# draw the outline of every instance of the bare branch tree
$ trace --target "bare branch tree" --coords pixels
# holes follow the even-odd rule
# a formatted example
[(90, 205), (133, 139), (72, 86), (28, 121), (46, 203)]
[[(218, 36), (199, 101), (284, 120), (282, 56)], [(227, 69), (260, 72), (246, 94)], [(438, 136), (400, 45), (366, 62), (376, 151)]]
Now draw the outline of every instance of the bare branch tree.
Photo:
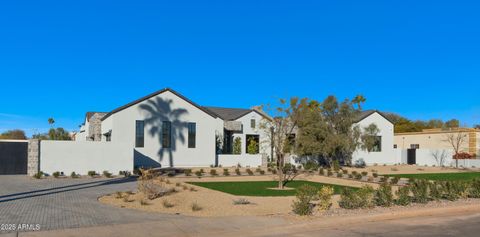
[(445, 137), (446, 137), (445, 141), (449, 143), (452, 147), (454, 151), (455, 155), (456, 168), (458, 168), (458, 155), (460, 152), (462, 145), (467, 141), (468, 137), (468, 135), (464, 132), (460, 130), (458, 132), (450, 133), (446, 134)]
[(436, 162), (438, 166), (442, 167), (446, 164), (445, 163), (447, 157), (447, 154), (445, 150), (441, 150), (441, 153), (440, 150), (434, 150), (436, 151), (432, 151), (431, 154), (434, 159)]

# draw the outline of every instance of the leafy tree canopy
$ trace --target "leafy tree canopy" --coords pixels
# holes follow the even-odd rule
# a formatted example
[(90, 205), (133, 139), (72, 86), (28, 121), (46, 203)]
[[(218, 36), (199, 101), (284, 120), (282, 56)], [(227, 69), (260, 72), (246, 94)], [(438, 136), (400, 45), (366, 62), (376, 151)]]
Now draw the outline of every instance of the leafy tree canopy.
[(24, 131), (19, 129), (15, 129), (13, 130), (9, 130), (0, 134), (0, 139), (6, 139), (19, 140), (23, 140), (27, 139), (27, 138)]

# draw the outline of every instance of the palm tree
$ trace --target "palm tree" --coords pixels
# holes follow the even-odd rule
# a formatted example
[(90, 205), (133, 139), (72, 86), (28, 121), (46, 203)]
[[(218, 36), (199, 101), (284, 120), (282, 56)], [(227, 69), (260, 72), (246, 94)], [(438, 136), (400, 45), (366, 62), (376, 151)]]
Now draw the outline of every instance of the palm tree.
[(355, 96), (353, 100), (352, 99), (352, 103), (356, 104), (358, 108), (358, 110), (362, 111), (362, 104), (366, 102), (366, 98), (362, 95), (360, 94), (356, 96)]
[(52, 118), (48, 118), (48, 123), (49, 123), (52, 128), (53, 126), (53, 125), (55, 122), (56, 121)]
[[(169, 157), (169, 166), (172, 167), (174, 166), (173, 159), (173, 153), (176, 149), (176, 145), (175, 142), (177, 139), (184, 144), (185, 142), (185, 137), (182, 132), (182, 129), (186, 127), (186, 123), (180, 120), (182, 116), (188, 113), (188, 111), (184, 109), (172, 109), (172, 100), (164, 100), (158, 96), (156, 99), (149, 99), (146, 103), (139, 106), (141, 110), (145, 111), (149, 115), (145, 121), (145, 125), (150, 125), (149, 134), (153, 137), (158, 135), (159, 143), (161, 147), (158, 152), (161, 161), (162, 159), (163, 161), (164, 153), (168, 153)], [(164, 148), (162, 145), (162, 140), (161, 133), (164, 120), (171, 122), (171, 143), (170, 148)]]

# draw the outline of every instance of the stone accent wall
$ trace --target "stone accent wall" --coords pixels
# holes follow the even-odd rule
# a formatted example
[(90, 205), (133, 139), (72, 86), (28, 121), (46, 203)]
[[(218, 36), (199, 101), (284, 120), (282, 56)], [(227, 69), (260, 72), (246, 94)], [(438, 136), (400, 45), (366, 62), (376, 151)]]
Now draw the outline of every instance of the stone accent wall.
[(31, 139), (28, 143), (28, 154), (27, 173), (30, 177), (31, 176), (39, 172), (40, 162), (40, 140), (35, 139)]
[(101, 130), (101, 118), (102, 118), (107, 114), (105, 113), (94, 113), (90, 119), (89, 118), (88, 136), (87, 140), (90, 141), (101, 141), (102, 137)]

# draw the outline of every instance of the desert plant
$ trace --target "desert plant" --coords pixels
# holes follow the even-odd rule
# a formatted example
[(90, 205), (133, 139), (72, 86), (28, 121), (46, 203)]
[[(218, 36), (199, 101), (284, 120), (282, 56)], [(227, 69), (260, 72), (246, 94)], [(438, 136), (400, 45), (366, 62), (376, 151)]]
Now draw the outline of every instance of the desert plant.
[(350, 188), (345, 188), (343, 189), (341, 194), (341, 198), (339, 202), (340, 207), (347, 209), (370, 208), (374, 207), (375, 205), (375, 200), (374, 191), (375, 191), (372, 187), (368, 186), (363, 186), (363, 187), (356, 191), (354, 191)]
[(186, 185), (182, 185), (183, 190), (188, 190), (190, 188)]
[(140, 205), (143, 206), (149, 205), (149, 202), (145, 199), (141, 199), (140, 201)]
[(237, 168), (235, 170), (236, 175), (240, 176), (241, 174), (240, 170), (241, 169)]
[(402, 206), (406, 206), (410, 204), (411, 203), (410, 190), (409, 186), (402, 186), (404, 187), (400, 187), (396, 192), (397, 199), (395, 201), (396, 204)]
[(356, 174), (355, 177), (355, 179), (360, 180), (361, 180), (363, 176), (360, 174)]
[(131, 173), (128, 171), (119, 171), (119, 174), (120, 176), (129, 177), (131, 176)]
[(192, 192), (196, 192), (197, 191), (194, 187), (190, 187), (189, 191), (190, 190)]
[(103, 176), (107, 178), (111, 178), (112, 177), (112, 173), (110, 173), (107, 171), (103, 171)]
[(198, 177), (200, 177), (204, 174), (200, 171), (195, 171), (195, 175)]
[(318, 204), (319, 210), (329, 210), (332, 204), (332, 197), (334, 193), (334, 191), (333, 187), (328, 186), (324, 186), (319, 190), (318, 194), (318, 198), (319, 200)]
[(346, 174), (344, 175), (348, 174), (348, 170), (344, 169), (343, 171), (342, 169), (343, 174)]
[(97, 175), (95, 171), (88, 171), (87, 174), (91, 177), (93, 177)]
[(373, 208), (375, 205), (375, 190), (370, 186), (366, 185), (357, 190), (356, 193), (357, 197), (358, 196), (361, 201), (360, 202), (360, 207), (363, 208)]
[(305, 165), (304, 164), (304, 169), (309, 171), (313, 171), (318, 169), (319, 166), (317, 162), (311, 161), (307, 161)]
[(58, 171), (54, 172), (53, 171), (52, 175), (54, 178), (58, 178), (60, 176), (60, 172)]
[(354, 170), (354, 171), (351, 172), (352, 175), (355, 176), (359, 173), (358, 172)]
[(137, 184), (138, 184), (138, 190), (143, 193), (143, 194), (147, 199), (152, 200), (157, 198), (168, 194), (172, 192), (172, 190), (168, 189), (161, 185), (155, 183), (151, 180), (139, 180)]
[(392, 166), (391, 171), (396, 172), (398, 171), (398, 168), (394, 167), (393, 168)]
[(340, 165), (338, 160), (333, 160), (332, 165), (333, 170), (336, 172), (338, 172), (340, 169)]
[(180, 187), (181, 185), (181, 183), (180, 182), (176, 182), (175, 185), (176, 187)]
[(297, 190), (296, 195), (296, 199), (293, 203), (292, 205), (293, 211), (295, 214), (304, 216), (305, 215), (311, 215), (313, 210), (313, 206), (311, 202), (313, 201), (318, 194), (318, 190), (314, 186), (306, 185), (301, 185)]
[(123, 197), (123, 193), (118, 191), (115, 193), (115, 198), (118, 199), (122, 198)]
[(452, 201), (459, 200), (457, 199), (463, 198), (467, 198), (469, 195), (470, 187), (470, 183), (467, 181), (445, 181), (443, 186), (444, 194), (446, 199)]
[(393, 185), (397, 185), (400, 179), (400, 178), (395, 176), (391, 178), (390, 183)]
[(376, 190), (375, 195), (375, 199), (376, 205), (380, 206), (387, 207), (391, 206), (393, 202), (393, 197), (392, 188), (389, 184), (385, 183), (384, 183)]
[(230, 176), (229, 170), (227, 169), (223, 169), (223, 175), (226, 176)]
[(124, 196), (123, 194), (123, 202), (132, 202), (131, 198), (130, 200), (130, 195), (129, 194), (125, 194)]
[(198, 171), (202, 173), (202, 174), (205, 173), (204, 169), (203, 168)]
[(428, 189), (428, 181), (420, 179), (416, 180), (410, 184), (410, 188), (413, 195), (413, 202), (420, 203), (427, 203), (428, 201), (429, 196)]
[(174, 207), (174, 204), (165, 199), (162, 203), (163, 207), (168, 208)]
[(253, 171), (250, 169), (246, 169), (246, 172), (249, 173), (247, 174), (251, 176), (254, 175)]
[(203, 209), (200, 205), (197, 205), (199, 204), (195, 202), (193, 203), (192, 203), (191, 207), (192, 211), (196, 212), (194, 211), (199, 211)]
[(217, 176), (218, 175), (216, 170), (215, 169), (211, 169), (210, 171), (210, 175), (213, 176)]
[(44, 175), (45, 174), (41, 171), (40, 171), (32, 176), (36, 179), (41, 179)]
[(343, 174), (339, 172), (338, 174), (337, 172), (337, 177), (340, 178), (344, 177), (343, 176)]
[(353, 175), (351, 173), (350, 175), (349, 173), (348, 178), (353, 179)]
[(368, 172), (364, 171), (360, 173), (363, 175), (361, 176), (367, 176), (368, 174)]
[(443, 187), (442, 183), (436, 181), (434, 182), (430, 182), (429, 185), (429, 192), (430, 198), (436, 201), (440, 200), (443, 196)]
[(167, 184), (171, 184), (170, 180), (169, 179), (165, 179), (165, 183)]
[(185, 169), (184, 172), (185, 176), (191, 176), (192, 172), (192, 170), (190, 169)]
[(73, 171), (70, 175), (71, 178), (77, 178), (80, 176), (74, 172)]
[(327, 176), (330, 176), (328, 177), (333, 176), (333, 172), (330, 170), (327, 171)]
[(324, 175), (325, 173), (324, 169), (322, 168), (320, 168), (319, 171), (319, 175)]
[(375, 179), (376, 178), (378, 177), (378, 173), (372, 173), (372, 175)]
[(251, 204), (251, 202), (244, 198), (241, 198), (233, 200), (233, 205), (247, 205)]

